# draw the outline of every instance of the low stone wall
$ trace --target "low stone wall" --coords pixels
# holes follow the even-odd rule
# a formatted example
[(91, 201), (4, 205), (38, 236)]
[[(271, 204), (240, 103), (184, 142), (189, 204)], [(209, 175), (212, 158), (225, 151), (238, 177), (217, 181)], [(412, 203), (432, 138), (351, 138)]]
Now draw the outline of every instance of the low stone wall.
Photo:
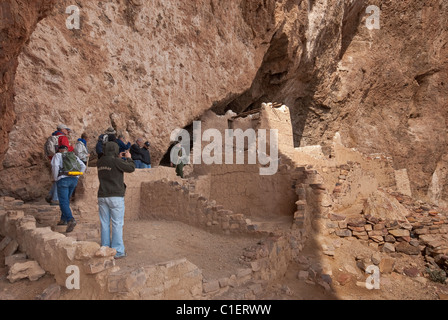
[(243, 260), (253, 272), (253, 279), (270, 280), (281, 278), (286, 272), (288, 266), (292, 259), (293, 255), (291, 243), (291, 237), (294, 237), (290, 232), (284, 235), (272, 236), (261, 241), (255, 246), (245, 249), (243, 253)]
[[(24, 205), (22, 201), (3, 196), (0, 200), (0, 237), (16, 244), (16, 249), (8, 251), (8, 255), (14, 254), (17, 250), (25, 254), (27, 258), (34, 260), (47, 272), (53, 275), (59, 286), (66, 287), (66, 282), (72, 271), (67, 271), (67, 267), (78, 267), (80, 290), (73, 289), (65, 292), (67, 298), (80, 299), (128, 299), (132, 298), (145, 299), (189, 299), (200, 297), (203, 291), (202, 286), (202, 274), (198, 268), (186, 260), (172, 261), (155, 265), (148, 265), (143, 268), (144, 272), (132, 270), (121, 270), (116, 266), (114, 257), (116, 253), (113, 249), (102, 247), (96, 242), (80, 241), (57, 232), (52, 231), (50, 227), (38, 227), (34, 217), (25, 213), (22, 209), (34, 213), (39, 210), (31, 205)], [(48, 205), (48, 210), (56, 210)], [(1, 249), (5, 255), (7, 248)]]
[[(301, 241), (301, 235), (293, 231), (267, 237), (254, 247), (242, 250), (242, 267), (229, 277), (217, 279), (204, 279), (200, 269), (185, 259), (139, 267), (134, 269), (121, 269), (116, 266), (114, 258), (115, 250), (99, 246), (97, 242), (79, 241), (57, 232), (53, 232), (50, 227), (37, 227), (35, 218), (17, 209), (21, 207), (30, 212), (37, 212), (36, 208), (11, 198), (0, 198), (0, 236), (10, 238), (17, 242), (20, 251), (25, 253), (27, 257), (34, 260), (47, 272), (53, 275), (60, 286), (65, 287), (70, 273), (66, 273), (68, 266), (79, 267), (80, 290), (65, 290), (64, 298), (79, 299), (194, 299), (208, 299), (229, 289), (252, 282), (251, 291), (246, 292), (246, 298), (251, 298), (262, 290), (263, 282), (256, 282), (260, 280), (271, 280), (284, 275), (293, 255), (294, 247), (300, 251), (302, 247), (295, 245)], [(55, 210), (49, 205), (48, 210)]]
[(224, 209), (223, 205), (219, 205), (213, 200), (211, 201), (200, 195), (195, 193), (191, 193), (187, 185), (182, 185), (175, 181), (169, 181), (165, 179), (160, 181), (146, 182), (142, 183), (141, 196), (141, 207), (139, 219), (159, 219), (176, 221), (180, 221), (190, 225), (203, 228), (212, 232), (229, 234), (232, 233), (250, 233), (255, 234), (257, 230), (256, 226), (245, 215)]
[(229, 276), (217, 279), (204, 279), (200, 270), (185, 259), (178, 260), (146, 267), (142, 267), (113, 274), (109, 277), (108, 291), (117, 293), (120, 298), (127, 299), (209, 299), (230, 289), (245, 285), (250, 289), (245, 294), (245, 298), (253, 298), (255, 294), (260, 293), (263, 286), (269, 281), (284, 276), (292, 257), (291, 240), (291, 234), (272, 236), (263, 240), (255, 246), (243, 249), (241, 259), (242, 267)]
[(115, 250), (106, 250), (106, 248), (101, 248), (97, 243), (77, 241), (60, 233), (54, 232), (49, 228), (40, 228), (36, 227), (36, 220), (31, 216), (25, 216), (23, 211), (15, 210), (0, 210), (0, 234), (10, 238), (17, 242), (20, 251), (25, 253), (30, 258), (36, 261), (46, 271), (53, 275), (59, 285), (65, 286), (69, 274), (66, 273), (67, 267), (74, 266), (78, 268), (79, 274), (80, 285), (84, 293), (88, 293), (94, 296), (101, 293), (101, 281), (97, 281), (97, 276), (102, 273), (112, 270), (115, 264), (114, 258)]
[(111, 274), (108, 278), (107, 289), (109, 293), (116, 294), (116, 298), (129, 299), (154, 300), (172, 299), (174, 300), (200, 298), (203, 292), (202, 283), (202, 273), (200, 269), (186, 259), (182, 259), (158, 264), (141, 267), (130, 270), (121, 270)]
[[(65, 298), (74, 299), (186, 299), (202, 298), (209, 289), (203, 280), (201, 271), (194, 265), (185, 259), (146, 266), (133, 270), (121, 270), (115, 264), (115, 250), (104, 247), (95, 242), (77, 241), (58, 232), (54, 232), (48, 227), (36, 228), (36, 220), (31, 216), (25, 216), (24, 212), (19, 210), (0, 210), (0, 238), (16, 243), (17, 247), (14, 251), (8, 250), (11, 255), (18, 250), (24, 253), (26, 257), (35, 261), (47, 272), (53, 275), (58, 285), (65, 288), (75, 267), (79, 272), (79, 289), (65, 290)], [(7, 246), (1, 250), (5, 251), (11, 246)]]

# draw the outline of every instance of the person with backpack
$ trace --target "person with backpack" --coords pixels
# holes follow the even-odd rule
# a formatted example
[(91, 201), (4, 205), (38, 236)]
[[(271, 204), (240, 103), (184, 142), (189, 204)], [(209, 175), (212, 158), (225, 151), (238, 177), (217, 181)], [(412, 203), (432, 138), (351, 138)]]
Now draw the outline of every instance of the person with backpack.
[(75, 146), (74, 151), (77, 157), (87, 165), (87, 162), (90, 156), (87, 146), (88, 136), (85, 132), (81, 136), (80, 140), (79, 138)]
[(57, 131), (52, 134), (55, 135), (58, 137), (58, 146), (62, 146), (63, 145), (68, 147), (68, 152), (72, 152), (74, 151), (74, 147), (70, 145), (69, 138), (70, 132), (71, 134), (71, 129), (64, 124), (60, 124), (57, 128)]
[(61, 212), (61, 218), (58, 225), (67, 225), (66, 233), (72, 232), (77, 223), (72, 214), (70, 206), (70, 198), (74, 191), (78, 183), (78, 179), (84, 172), (87, 166), (72, 152), (70, 152), (68, 146), (64, 145), (60, 145), (58, 149), (60, 151), (54, 155), (51, 162), (52, 166), (52, 173), (54, 181), (57, 183), (57, 190), (59, 201), (59, 205)]
[(181, 177), (183, 180), (184, 176), (183, 170), (184, 166), (184, 165), (188, 163), (188, 156), (185, 149), (181, 144), (182, 138), (183, 137), (179, 137), (177, 143), (176, 141), (170, 152), (170, 156), (171, 166), (175, 167), (175, 171), (177, 176)]
[[(64, 124), (59, 124), (56, 131), (48, 138), (45, 144), (44, 149), (45, 154), (51, 163), (53, 157), (58, 151), (58, 145), (64, 145), (68, 147), (68, 151), (73, 152), (74, 148), (70, 145), (68, 137), (71, 131), (71, 129)], [(57, 185), (54, 181), (48, 195), (46, 196), (45, 200), (52, 205), (59, 205), (59, 202), (57, 190)]]
[(116, 259), (126, 257), (126, 253), (123, 238), (123, 232), (125, 209), (125, 198), (126, 186), (124, 182), (124, 173), (131, 173), (135, 171), (135, 164), (129, 151), (119, 153), (119, 147), (117, 143), (113, 142), (107, 142), (104, 147), (104, 156), (97, 162), (98, 176), (100, 184), (98, 192), (98, 196), (99, 216), (101, 224), (101, 245), (115, 249), (117, 252), (115, 256)]
[(103, 147), (107, 142), (112, 141), (116, 141), (116, 132), (114, 128), (113, 127), (109, 127), (104, 134), (101, 134), (98, 138), (98, 140), (96, 146), (96, 152), (98, 156), (98, 160), (99, 159), (103, 156)]

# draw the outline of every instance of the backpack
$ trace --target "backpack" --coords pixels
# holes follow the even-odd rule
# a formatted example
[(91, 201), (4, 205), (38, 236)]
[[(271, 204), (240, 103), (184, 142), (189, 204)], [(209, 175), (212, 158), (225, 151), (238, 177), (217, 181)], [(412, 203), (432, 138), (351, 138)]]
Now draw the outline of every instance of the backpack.
[(60, 171), (60, 175), (64, 175), (73, 176), (82, 175), (81, 168), (81, 166), (78, 161), (77, 157), (74, 152), (65, 152), (63, 153), (62, 154), (62, 167)]
[(57, 136), (50, 136), (46, 141), (44, 145), (44, 152), (47, 157), (53, 157), (58, 151), (58, 141), (59, 137)]
[(103, 152), (103, 145), (108, 142), (108, 135), (106, 134), (104, 134), (99, 136), (96, 146), (96, 152), (98, 156), (102, 156)]

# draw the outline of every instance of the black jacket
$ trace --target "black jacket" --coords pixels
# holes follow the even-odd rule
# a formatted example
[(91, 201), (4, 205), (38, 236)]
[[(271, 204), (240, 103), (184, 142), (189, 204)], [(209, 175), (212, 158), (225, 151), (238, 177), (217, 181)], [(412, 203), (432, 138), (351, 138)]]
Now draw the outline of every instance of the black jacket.
[(98, 161), (97, 165), (100, 184), (98, 192), (98, 197), (102, 198), (105, 197), (125, 197), (126, 186), (124, 183), (124, 173), (131, 173), (135, 171), (135, 165), (132, 159), (128, 159), (124, 160), (119, 157), (119, 147), (117, 143), (113, 142), (107, 142), (104, 146), (104, 155)]
[(151, 163), (151, 161), (149, 149), (146, 148), (146, 147), (142, 147), (144, 148), (141, 148), (141, 150), (143, 158), (142, 162), (148, 165), (152, 164)]
[(138, 160), (143, 161), (144, 158), (142, 150), (144, 148), (140, 148), (138, 144), (133, 144), (130, 149), (130, 152), (133, 160)]

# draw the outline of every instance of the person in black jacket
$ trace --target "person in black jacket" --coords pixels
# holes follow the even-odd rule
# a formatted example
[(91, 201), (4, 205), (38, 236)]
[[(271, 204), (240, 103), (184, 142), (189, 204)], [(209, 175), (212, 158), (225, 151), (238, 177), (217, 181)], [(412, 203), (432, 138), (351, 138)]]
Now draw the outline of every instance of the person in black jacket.
[(141, 150), (143, 157), (142, 163), (144, 168), (151, 168), (151, 160), (149, 148), (150, 146), (150, 144), (147, 140), (144, 144), (143, 148)]
[(144, 145), (143, 138), (139, 138), (135, 141), (137, 142), (131, 146), (130, 151), (132, 158), (132, 159), (135, 163), (136, 169), (144, 169), (143, 163), (144, 157), (144, 155), (142, 151)]
[[(114, 142), (107, 142), (104, 146), (104, 155), (99, 159), (97, 164), (98, 172), (98, 176), (100, 184), (98, 194), (99, 215), (101, 224), (101, 245), (113, 248), (117, 251), (115, 258), (117, 259), (125, 257), (126, 253), (123, 238), (123, 232), (125, 208), (125, 198), (126, 186), (124, 182), (124, 173), (130, 173), (135, 171), (135, 165), (128, 151), (120, 154), (118, 144)], [(112, 224), (112, 236), (110, 234)], [(121, 159), (126, 157), (126, 160)]]

